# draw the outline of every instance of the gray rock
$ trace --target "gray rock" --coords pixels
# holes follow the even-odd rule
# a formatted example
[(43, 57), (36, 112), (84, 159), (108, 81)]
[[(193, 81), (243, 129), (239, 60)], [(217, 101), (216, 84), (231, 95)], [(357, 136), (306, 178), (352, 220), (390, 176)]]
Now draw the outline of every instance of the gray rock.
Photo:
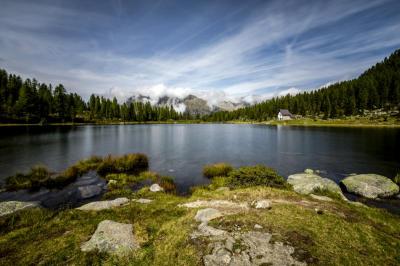
[(257, 209), (271, 209), (272, 207), (271, 201), (267, 200), (257, 200), (259, 201), (255, 201), (252, 203), (252, 207), (253, 206)]
[[(265, 233), (254, 231), (243, 233), (236, 233), (226, 234), (217, 238), (210, 238), (211, 243), (209, 245), (207, 249), (211, 252), (203, 257), (204, 265), (306, 265), (306, 263), (298, 261), (293, 257), (294, 249), (292, 246), (286, 245), (280, 242), (270, 243), (272, 235), (268, 233)], [(234, 246), (238, 246), (241, 248), (236, 248), (234, 252), (232, 250)], [(235, 242), (238, 245), (234, 245)]]
[(345, 186), (347, 191), (367, 198), (373, 199), (380, 198), (384, 198), (393, 196), (399, 193), (399, 186), (390, 179), (386, 177), (380, 175), (372, 174), (360, 174), (358, 175), (348, 176), (340, 182)]
[(205, 223), (201, 223), (198, 227), (198, 230), (193, 232), (191, 235), (191, 238), (194, 239), (200, 237), (220, 236), (227, 234), (227, 232), (223, 230), (218, 229), (207, 225), (207, 223), (203, 222)]
[(102, 190), (102, 187), (98, 185), (87, 185), (89, 186), (84, 186), (78, 187), (78, 196), (83, 199), (85, 199), (93, 197), (98, 195), (101, 194)]
[(150, 186), (150, 191), (153, 192), (160, 192), (165, 190), (161, 187), (161, 186), (157, 184), (154, 184)]
[(339, 195), (346, 200), (346, 199), (341, 190), (339, 186), (333, 181), (327, 178), (323, 178), (315, 174), (300, 173), (298, 174), (290, 175), (287, 180), (288, 183), (292, 185), (294, 190), (298, 193), (307, 195), (313, 193), (316, 189), (327, 190), (331, 192), (335, 193)]
[(198, 200), (196, 201), (178, 205), (179, 207), (196, 208), (213, 208), (217, 209), (223, 213), (224, 214), (232, 214), (248, 210), (249, 208), (248, 204), (245, 202), (241, 203), (237, 203), (232, 201), (224, 200)]
[(207, 208), (205, 209), (204, 209), (197, 211), (197, 213), (195, 217), (195, 220), (203, 223), (207, 223), (209, 221), (223, 216), (221, 212), (219, 210), (211, 208)]
[(78, 208), (77, 209), (85, 211), (97, 211), (101, 210), (108, 209), (121, 206), (128, 203), (130, 199), (126, 198), (119, 198), (112, 200), (100, 201), (92, 202), (84, 205)]
[(314, 199), (321, 201), (328, 201), (326, 202), (334, 201), (332, 199), (326, 196), (323, 196), (312, 194), (309, 195)]
[(131, 224), (127, 224), (115, 222), (110, 220), (105, 220), (100, 222), (95, 232), (92, 236), (90, 240), (85, 243), (81, 245), (81, 250), (85, 252), (96, 250), (101, 252), (105, 252), (114, 254), (119, 255), (125, 255), (139, 248), (139, 245), (136, 240), (133, 233)]
[(254, 225), (254, 229), (261, 229), (264, 227), (260, 226), (262, 225), (256, 224)]
[(154, 200), (141, 198), (139, 199), (134, 199), (131, 201), (136, 202), (143, 204), (147, 204), (152, 202)]
[(0, 202), (0, 216), (3, 216), (17, 212), (21, 210), (26, 209), (38, 207), (41, 207), (39, 203), (37, 202), (32, 202), (12, 201), (6, 201), (4, 202)]
[(309, 174), (314, 174), (314, 170), (310, 169), (306, 169), (305, 168), (304, 173)]

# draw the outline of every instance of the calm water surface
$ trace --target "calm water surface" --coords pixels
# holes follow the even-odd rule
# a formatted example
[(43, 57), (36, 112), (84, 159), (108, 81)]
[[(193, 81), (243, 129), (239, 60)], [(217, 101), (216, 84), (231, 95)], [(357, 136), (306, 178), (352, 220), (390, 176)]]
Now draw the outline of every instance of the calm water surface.
[(246, 165), (265, 164), (274, 168), (284, 177), (308, 168), (323, 170), (324, 175), (338, 181), (350, 173), (378, 173), (392, 178), (400, 168), (400, 129), (392, 128), (340, 128), (296, 127), (248, 125), (209, 124), (191, 125), (131, 125), (36, 127), (0, 127), (0, 180), (19, 171), (26, 171), (34, 164), (44, 164), (55, 170), (61, 170), (81, 159), (93, 155), (120, 154), (142, 152), (149, 156), (151, 169), (165, 175), (174, 176), (181, 192), (187, 190), (190, 186), (207, 183), (208, 180), (201, 176), (202, 165), (222, 161), (229, 162), (236, 166)]

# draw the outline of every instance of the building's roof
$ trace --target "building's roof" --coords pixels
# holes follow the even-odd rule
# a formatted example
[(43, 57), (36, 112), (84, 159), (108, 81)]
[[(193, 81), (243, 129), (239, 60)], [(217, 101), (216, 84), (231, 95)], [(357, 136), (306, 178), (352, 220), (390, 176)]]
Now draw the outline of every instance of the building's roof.
[(284, 109), (280, 109), (279, 113), (280, 112), (283, 116), (294, 116), (288, 111), (290, 110)]

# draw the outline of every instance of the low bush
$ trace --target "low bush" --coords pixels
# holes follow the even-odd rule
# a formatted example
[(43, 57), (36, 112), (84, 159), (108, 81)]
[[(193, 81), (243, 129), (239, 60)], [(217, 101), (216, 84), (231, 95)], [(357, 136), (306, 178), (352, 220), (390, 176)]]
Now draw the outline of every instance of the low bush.
[(223, 163), (210, 164), (203, 167), (203, 175), (209, 178), (212, 178), (218, 176), (226, 176), (231, 172), (233, 168), (230, 164), (221, 162)]
[(98, 175), (105, 176), (110, 173), (129, 173), (136, 174), (147, 169), (148, 167), (148, 159), (146, 155), (142, 154), (129, 154), (119, 157), (115, 157), (110, 155), (103, 159), (101, 163), (98, 165), (97, 169)]
[(274, 169), (261, 165), (254, 166), (247, 166), (232, 170), (229, 174), (229, 185), (233, 187), (241, 187), (260, 186), (258, 185), (280, 188), (288, 188), (290, 187), (283, 177), (278, 174)]

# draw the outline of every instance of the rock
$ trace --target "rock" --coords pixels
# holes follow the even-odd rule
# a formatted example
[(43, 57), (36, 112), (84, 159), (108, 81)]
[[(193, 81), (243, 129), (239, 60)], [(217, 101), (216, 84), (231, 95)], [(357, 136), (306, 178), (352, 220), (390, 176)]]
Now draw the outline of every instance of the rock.
[(264, 227), (260, 226), (262, 225), (256, 224), (254, 225), (254, 229), (261, 229)]
[(314, 171), (311, 169), (306, 169), (305, 168), (304, 173), (309, 174), (314, 174)]
[(386, 177), (380, 175), (372, 174), (361, 174), (357, 175), (349, 176), (342, 180), (341, 182), (345, 187), (348, 192), (352, 193), (368, 198), (373, 199), (380, 198), (384, 198), (393, 196), (399, 193), (399, 186), (390, 179)]
[(207, 223), (202, 223), (198, 226), (198, 230), (193, 232), (191, 235), (191, 238), (194, 239), (200, 237), (221, 236), (227, 234), (227, 232), (223, 230), (217, 229), (213, 227), (207, 225)]
[(221, 212), (216, 209), (211, 208), (207, 208), (198, 211), (195, 217), (195, 220), (203, 223), (207, 223), (209, 221), (223, 216)]
[(312, 194), (309, 195), (314, 199), (322, 201), (329, 201), (327, 202), (333, 201), (332, 199), (326, 196), (323, 196)]
[(32, 202), (12, 201), (6, 201), (4, 202), (0, 202), (0, 216), (3, 216), (17, 212), (21, 210), (26, 209), (38, 207), (41, 207), (39, 203), (37, 202)]
[(212, 208), (217, 209), (223, 213), (224, 214), (232, 214), (248, 210), (249, 208), (248, 204), (246, 203), (237, 203), (232, 201), (222, 200), (209, 200), (211, 201), (203, 200), (198, 200), (196, 201), (178, 205), (179, 207), (196, 208)]
[[(307, 264), (297, 260), (292, 256), (295, 250), (292, 246), (286, 245), (281, 242), (270, 243), (272, 234), (254, 231), (243, 233), (236, 233), (226, 234), (215, 239), (210, 238), (211, 243), (208, 246), (207, 250), (211, 250), (209, 254), (203, 256), (204, 265), (305, 265)], [(236, 246), (240, 246), (238, 248), (232, 249)]]
[(89, 186), (84, 186), (78, 187), (78, 196), (83, 199), (85, 199), (93, 197), (99, 195), (102, 191), (102, 187), (101, 187), (97, 185), (87, 185)]
[(154, 184), (150, 186), (150, 191), (153, 192), (157, 192), (164, 191), (164, 190), (161, 186), (157, 184)]
[(152, 202), (154, 200), (141, 198), (139, 199), (134, 199), (131, 201), (140, 203), (144, 204), (147, 204)]
[(228, 187), (220, 187), (215, 190), (217, 191), (230, 191), (230, 188)]
[(113, 208), (114, 207), (118, 207), (128, 203), (130, 199), (126, 198), (119, 198), (112, 200), (100, 201), (92, 202), (84, 205), (78, 208), (77, 209), (85, 211), (96, 211)]
[(270, 209), (272, 208), (271, 203), (271, 201), (267, 200), (257, 200), (259, 201), (255, 201), (252, 203), (252, 207), (253, 206), (257, 209)]
[(132, 225), (128, 224), (120, 223), (109, 220), (105, 220), (100, 222), (95, 232), (92, 236), (90, 240), (85, 243), (81, 245), (81, 250), (85, 252), (97, 250), (100, 252), (105, 252), (114, 254), (119, 255), (125, 255), (130, 252), (139, 248), (139, 246), (133, 234), (132, 229)]
[(334, 193), (338, 194), (345, 200), (347, 200), (343, 194), (339, 186), (333, 181), (327, 178), (323, 178), (315, 174), (300, 173), (298, 174), (290, 175), (287, 180), (288, 183), (292, 185), (294, 190), (298, 193), (307, 195), (313, 193), (316, 189), (327, 190)]

